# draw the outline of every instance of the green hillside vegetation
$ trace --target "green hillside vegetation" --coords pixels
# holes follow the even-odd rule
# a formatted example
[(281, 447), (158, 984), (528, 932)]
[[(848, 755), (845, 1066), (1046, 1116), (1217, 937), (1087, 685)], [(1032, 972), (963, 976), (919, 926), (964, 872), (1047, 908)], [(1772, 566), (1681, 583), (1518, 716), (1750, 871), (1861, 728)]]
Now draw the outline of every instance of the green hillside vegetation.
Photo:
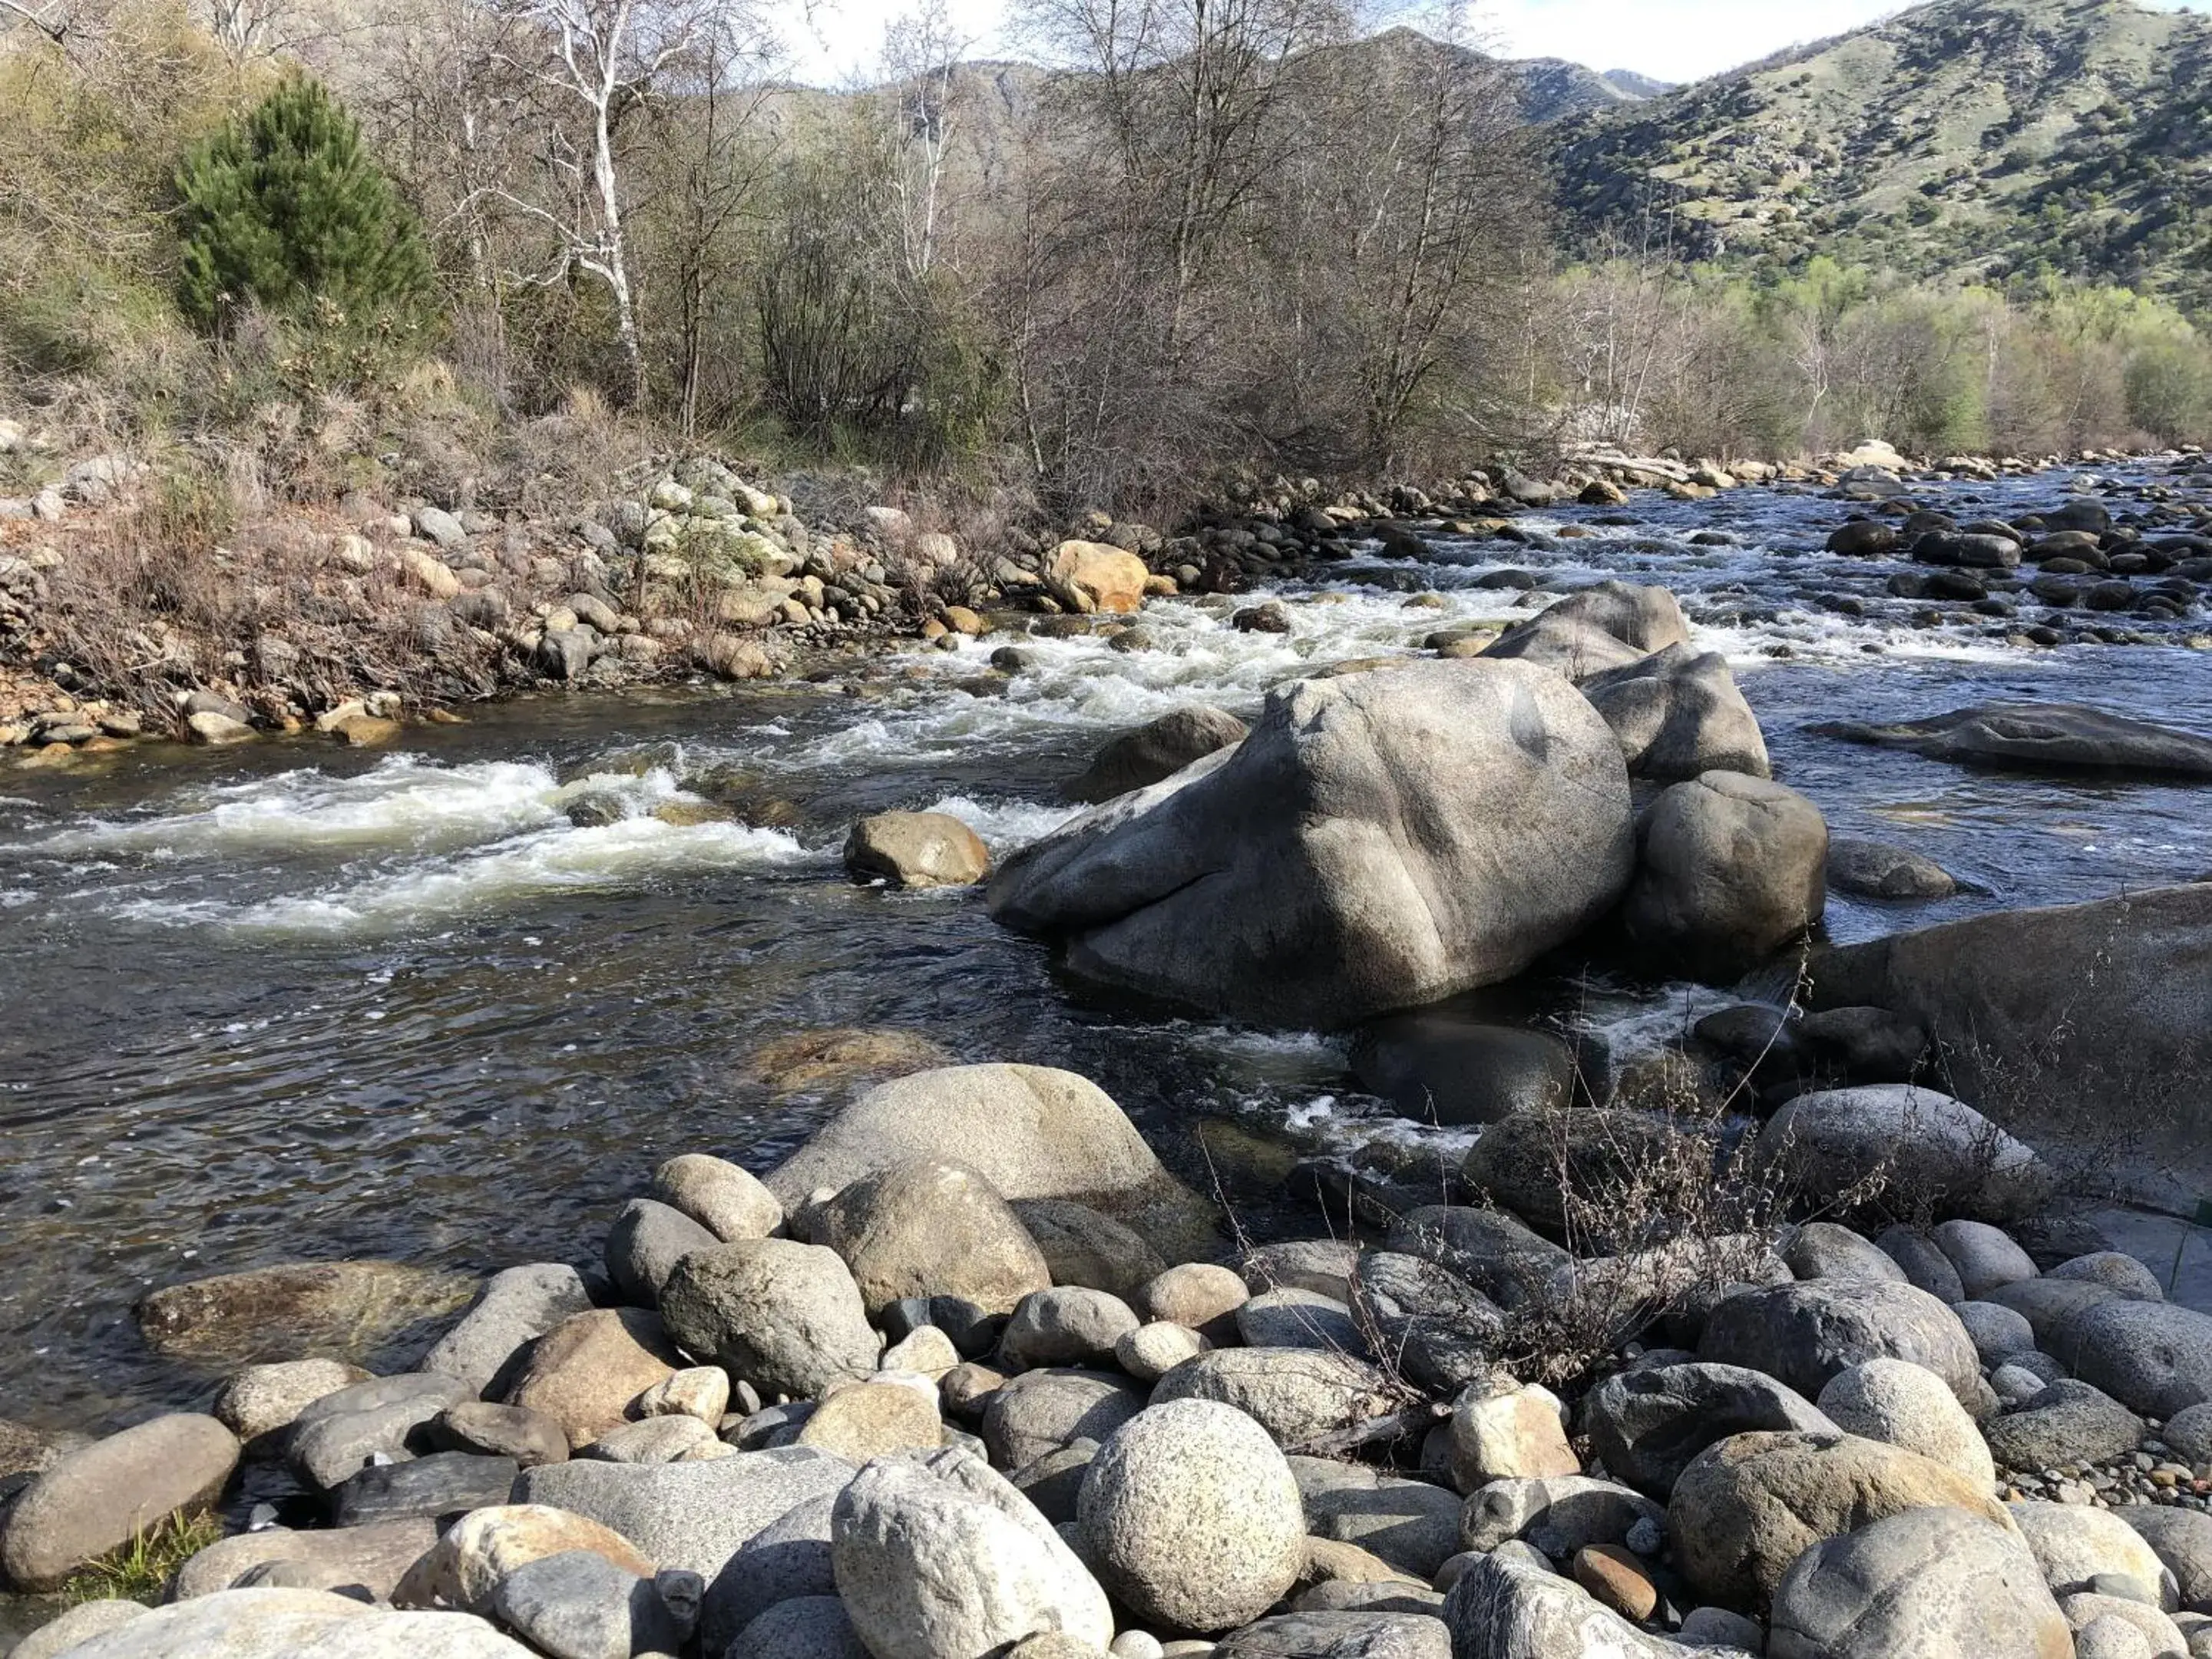
[[(2212, 351), (2184, 313), (2207, 299), (2196, 105), (2207, 26), (2120, 4), (1948, 0), (1820, 49), (1650, 100), (1653, 82), (1544, 60), (1511, 64), (1401, 28), (1358, 39), (1333, 0), (1122, 9), (1108, 0), (1032, 0), (1073, 70), (962, 60), (945, 40), (901, 36), (878, 87), (841, 94), (791, 86), (734, 12), (635, 8), (611, 1), (303, 0), (343, 14), (218, 32), (176, 0), (44, 0), (67, 27), (0, 27), (0, 412), (81, 453), (124, 447), (201, 469), (207, 489), (315, 497), (360, 489), (458, 501), (497, 466), (549, 497), (617, 456), (706, 441), (770, 469), (862, 469), (999, 524), (1101, 509), (1154, 518), (1250, 474), (1431, 480), (1498, 458), (1533, 466), (1588, 441), (1723, 457), (1794, 458), (1880, 436), (1922, 453), (2055, 452), (2212, 437)], [(613, 411), (626, 443), (532, 449), (516, 435), (559, 410)], [(564, 16), (613, 55), (574, 81), (557, 51)], [(0, 459), (0, 495), (36, 488), (21, 453)]]
[(1917, 277), (1989, 283), (2025, 290), (2051, 276), (2124, 286), (2203, 315), (2212, 307), (2212, 21), (2197, 14), (2149, 12), (2124, 0), (1939, 0), (1875, 27), (1623, 109), (1574, 118), (1561, 125), (1558, 168), (1561, 208), (1578, 238), (1665, 236), (1683, 254), (1760, 273), (1799, 272), (1823, 254)]

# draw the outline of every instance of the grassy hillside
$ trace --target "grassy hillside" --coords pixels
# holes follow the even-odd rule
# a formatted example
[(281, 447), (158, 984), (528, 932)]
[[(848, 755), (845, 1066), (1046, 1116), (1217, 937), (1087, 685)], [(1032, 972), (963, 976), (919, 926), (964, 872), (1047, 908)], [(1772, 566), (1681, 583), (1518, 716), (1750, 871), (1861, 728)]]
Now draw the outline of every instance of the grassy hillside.
[(2118, 283), (2170, 298), (2202, 317), (2212, 308), (2212, 22), (2199, 14), (2149, 12), (2124, 0), (1939, 0), (1883, 23), (1630, 106), (1583, 114), (1561, 123), (1558, 166), (1561, 204), (1576, 234), (1668, 234), (1677, 251), (1733, 264), (1798, 269), (1818, 253), (1917, 276), (2027, 282), (2047, 273)]

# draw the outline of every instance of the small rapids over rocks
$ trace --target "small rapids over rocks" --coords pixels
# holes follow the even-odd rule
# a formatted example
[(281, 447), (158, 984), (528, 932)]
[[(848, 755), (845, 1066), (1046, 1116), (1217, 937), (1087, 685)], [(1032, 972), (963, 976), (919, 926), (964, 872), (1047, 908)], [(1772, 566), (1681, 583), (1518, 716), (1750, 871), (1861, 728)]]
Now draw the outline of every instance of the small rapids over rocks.
[[(1959, 878), (1955, 896), (1911, 906), (1830, 896), (1826, 934), (1848, 942), (1994, 909), (2097, 898), (2212, 873), (2212, 821), (2203, 786), (1972, 769), (1811, 733), (1823, 721), (1905, 722), (1983, 702), (2069, 701), (2212, 733), (2212, 659), (2205, 615), (2109, 618), (2140, 643), (2024, 644), (2020, 617), (1893, 594), (1903, 559), (1848, 559), (1822, 550), (1844, 502), (1747, 488), (1696, 504), (1640, 493), (1627, 510), (1565, 507), (1516, 518), (1511, 539), (1432, 535), (1425, 559), (1365, 552), (1316, 580), (1228, 598), (1154, 601), (1123, 631), (1012, 634), (843, 664), (812, 684), (513, 702), (416, 732), (383, 757), (286, 744), (210, 751), (133, 750), (98, 766), (0, 779), (0, 1150), (13, 1178), (1, 1193), (0, 1367), (18, 1416), (73, 1426), (205, 1399), (208, 1375), (145, 1351), (129, 1310), (150, 1286), (298, 1257), (368, 1256), (478, 1272), (571, 1255), (665, 1157), (709, 1147), (760, 1171), (785, 1158), (843, 1097), (840, 1083), (790, 1078), (754, 1059), (763, 1045), (828, 1027), (910, 1032), (958, 1059), (1055, 1065), (1091, 1078), (1134, 1116), (1170, 1168), (1203, 1192), (1219, 1183), (1260, 1232), (1300, 1158), (1353, 1154), (1370, 1167), (1456, 1164), (1476, 1132), (1403, 1120), (1352, 1080), (1352, 1036), (1244, 1029), (1169, 1013), (1074, 986), (1043, 945), (994, 926), (973, 891), (883, 892), (848, 882), (838, 851), (856, 817), (898, 808), (954, 815), (1002, 858), (1073, 815), (1060, 792), (1108, 737), (1194, 702), (1249, 717), (1269, 688), (1338, 663), (1425, 652), (1437, 637), (1499, 629), (1557, 595), (1608, 578), (1667, 586), (1680, 599), (1696, 648), (1723, 653), (1763, 726), (1776, 778), (1817, 803), (1834, 835), (1901, 843)], [(1615, 1064), (1677, 1042), (1700, 1015), (1742, 999), (1706, 988), (1597, 980), (1502, 994), (1514, 1018), (1596, 1033)], [(1918, 492), (1967, 518), (2057, 504), (2079, 480), (2060, 474)], [(1278, 599), (1288, 632), (1240, 630), (1235, 612)], [(2126, 493), (2154, 481), (2133, 467), (2105, 475)]]

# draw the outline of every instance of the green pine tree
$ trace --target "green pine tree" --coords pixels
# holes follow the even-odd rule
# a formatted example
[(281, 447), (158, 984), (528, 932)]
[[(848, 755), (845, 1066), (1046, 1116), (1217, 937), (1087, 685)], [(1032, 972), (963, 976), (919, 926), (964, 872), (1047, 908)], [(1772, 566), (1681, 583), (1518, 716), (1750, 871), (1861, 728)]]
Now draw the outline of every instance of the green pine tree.
[(187, 156), (179, 170), (181, 304), (202, 326), (219, 330), (241, 308), (252, 304), (296, 316), (312, 307), (356, 324), (409, 310), (428, 290), (432, 275), (428, 249), (414, 219), (362, 142), (358, 125), (315, 81), (295, 77)]

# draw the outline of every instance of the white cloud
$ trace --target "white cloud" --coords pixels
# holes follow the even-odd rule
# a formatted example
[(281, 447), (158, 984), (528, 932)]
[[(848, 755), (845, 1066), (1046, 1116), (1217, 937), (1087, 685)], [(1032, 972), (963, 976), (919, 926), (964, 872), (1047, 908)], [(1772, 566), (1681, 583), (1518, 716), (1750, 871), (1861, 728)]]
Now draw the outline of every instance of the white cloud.
[[(1846, 32), (1900, 10), (1892, 0), (1492, 0), (1478, 5), (1474, 21), (1492, 49), (1513, 57), (1559, 57), (1602, 70), (1628, 70), (1673, 82), (1701, 78), (1799, 44)], [(911, 0), (772, 0), (772, 10), (800, 77), (825, 84), (873, 76), (886, 25), (915, 8)], [(973, 43), (970, 56), (1008, 55), (1015, 50), (1006, 32), (1006, 0), (948, 0), (955, 27)], [(2212, 0), (2148, 0), (2157, 9), (2208, 9)]]

